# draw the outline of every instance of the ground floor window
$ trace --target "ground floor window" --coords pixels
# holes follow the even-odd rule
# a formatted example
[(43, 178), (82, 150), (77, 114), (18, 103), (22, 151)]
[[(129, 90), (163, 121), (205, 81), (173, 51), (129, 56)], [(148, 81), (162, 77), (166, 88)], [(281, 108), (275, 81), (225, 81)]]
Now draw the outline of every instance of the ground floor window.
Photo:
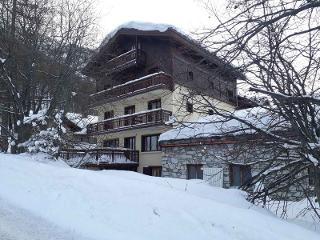
[(124, 138), (124, 147), (126, 148), (135, 150), (136, 148), (136, 137), (126, 137), (128, 138)]
[(150, 135), (142, 136), (142, 152), (154, 151), (158, 151), (162, 150), (160, 148), (159, 142), (158, 142), (160, 134), (156, 134), (154, 135)]
[(143, 174), (149, 175), (150, 176), (161, 177), (162, 169), (162, 167), (160, 166), (153, 166), (151, 167), (143, 167)]
[(119, 147), (119, 140), (117, 137), (116, 139), (112, 139), (104, 140), (103, 143), (103, 147), (110, 147), (114, 148)]
[(203, 165), (201, 164), (188, 164), (187, 167), (187, 179), (203, 179)]
[(247, 165), (236, 164), (232, 164), (229, 166), (230, 176), (230, 186), (240, 186), (248, 182), (251, 178), (252, 177), (251, 172), (251, 167)]

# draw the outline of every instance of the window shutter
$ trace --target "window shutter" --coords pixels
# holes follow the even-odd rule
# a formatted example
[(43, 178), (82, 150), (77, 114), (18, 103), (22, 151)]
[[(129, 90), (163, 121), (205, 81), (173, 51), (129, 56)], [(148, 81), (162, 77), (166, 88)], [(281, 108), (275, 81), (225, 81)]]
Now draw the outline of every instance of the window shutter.
[(223, 168), (210, 168), (204, 167), (203, 170), (203, 179), (209, 183), (211, 185), (217, 187), (223, 187)]

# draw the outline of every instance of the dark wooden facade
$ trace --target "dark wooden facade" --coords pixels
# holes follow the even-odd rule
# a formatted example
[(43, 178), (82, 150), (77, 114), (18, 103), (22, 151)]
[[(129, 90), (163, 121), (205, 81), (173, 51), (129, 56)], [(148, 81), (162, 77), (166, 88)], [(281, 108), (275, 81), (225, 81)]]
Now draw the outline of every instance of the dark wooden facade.
[[(212, 54), (207, 51), (194, 41), (171, 28), (164, 32), (154, 31), (145, 31), (123, 28), (118, 31), (106, 44), (100, 47), (99, 52), (88, 64), (85, 68), (83, 72), (87, 75), (96, 79), (96, 87), (98, 94), (91, 95), (91, 100), (94, 105), (103, 103), (106, 99), (106, 92), (110, 93), (110, 90), (104, 91), (105, 90), (145, 76), (154, 73), (162, 71), (167, 75), (172, 77), (174, 83), (180, 84), (192, 89), (196, 89), (200, 92), (204, 92), (209, 96), (229, 103), (235, 105), (237, 104), (236, 81), (237, 77), (242, 77), (234, 68), (229, 65), (224, 63)], [(140, 89), (145, 89), (145, 85), (140, 85)], [(171, 89), (171, 82), (164, 83), (170, 85), (169, 89)], [(119, 86), (122, 88), (128, 88), (128, 86)], [(111, 92), (116, 91), (112, 89)]]

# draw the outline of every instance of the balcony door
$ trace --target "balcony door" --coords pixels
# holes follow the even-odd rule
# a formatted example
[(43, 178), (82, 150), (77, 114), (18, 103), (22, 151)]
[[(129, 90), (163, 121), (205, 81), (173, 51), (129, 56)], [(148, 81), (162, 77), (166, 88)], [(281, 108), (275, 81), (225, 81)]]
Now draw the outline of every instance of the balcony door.
[[(147, 114), (147, 121), (150, 122), (156, 122), (160, 121), (161, 115), (160, 117), (160, 112), (158, 111), (152, 111)], [(154, 99), (156, 100), (152, 100), (148, 102), (148, 110), (160, 109), (161, 107), (161, 99)]]
[[(114, 111), (112, 110), (110, 111), (108, 111), (104, 113), (104, 120), (106, 120), (114, 117)], [(113, 125), (112, 121), (106, 121), (104, 124), (104, 130), (106, 130), (113, 129)]]
[[(124, 114), (127, 115), (134, 114), (135, 112), (135, 105), (130, 105), (132, 106), (128, 106), (124, 108)], [(127, 117), (126, 119), (125, 117), (124, 124), (125, 126), (134, 125), (135, 121), (134, 122), (134, 117)]]

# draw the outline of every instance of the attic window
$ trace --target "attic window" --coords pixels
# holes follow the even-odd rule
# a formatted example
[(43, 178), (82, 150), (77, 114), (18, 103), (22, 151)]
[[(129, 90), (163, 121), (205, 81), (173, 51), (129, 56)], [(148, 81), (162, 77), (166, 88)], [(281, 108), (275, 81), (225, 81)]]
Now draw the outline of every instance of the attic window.
[(188, 75), (189, 80), (193, 80), (194, 79), (194, 75), (192, 71), (190, 71), (189, 70)]

